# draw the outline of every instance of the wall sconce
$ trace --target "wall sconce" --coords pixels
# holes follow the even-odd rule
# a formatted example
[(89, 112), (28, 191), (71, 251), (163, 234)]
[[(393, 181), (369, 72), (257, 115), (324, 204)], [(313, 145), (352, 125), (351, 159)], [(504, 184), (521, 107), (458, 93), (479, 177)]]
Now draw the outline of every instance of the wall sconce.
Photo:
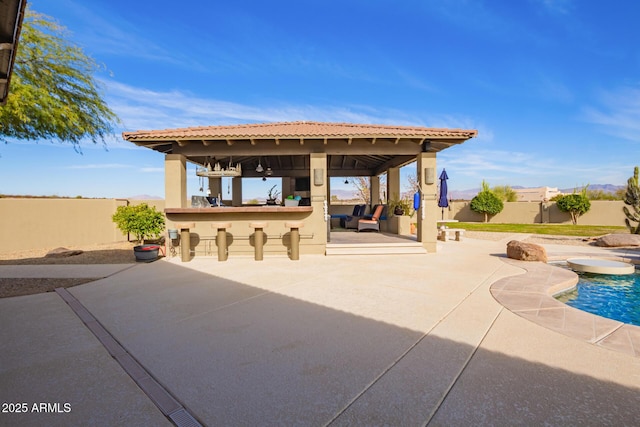
[(320, 168), (318, 168), (313, 170), (314, 176), (314, 185), (316, 186), (320, 186), (324, 185), (324, 170)]
[(425, 184), (430, 185), (435, 183), (435, 169), (433, 168), (425, 168), (424, 170)]

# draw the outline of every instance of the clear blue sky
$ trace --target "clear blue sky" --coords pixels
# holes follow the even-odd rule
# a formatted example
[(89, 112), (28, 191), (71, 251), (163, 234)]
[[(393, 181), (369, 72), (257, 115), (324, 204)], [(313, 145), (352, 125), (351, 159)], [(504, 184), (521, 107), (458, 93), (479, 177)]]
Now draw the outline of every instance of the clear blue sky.
[[(627, 1), (561, 0), (517, 0), (293, 1), (194, 1), (181, 4), (162, 0), (33, 0), (30, 7), (53, 17), (70, 30), (70, 38), (109, 70), (98, 75), (108, 102), (124, 122), (124, 130), (153, 129), (188, 126), (305, 120), (391, 124), (478, 129), (479, 137), (438, 154), (438, 171), (447, 168), (450, 189), (461, 190), (478, 187), (484, 178), (492, 185), (572, 187), (588, 183), (624, 185), (640, 158), (640, 3)], [(83, 155), (76, 154), (70, 145), (47, 141), (35, 143), (14, 142), (0, 147), (0, 193), (100, 197), (127, 197), (140, 194), (163, 196), (163, 157), (158, 153), (135, 147), (115, 136), (107, 148), (82, 144)], [(189, 174), (189, 193), (197, 192), (198, 182), (193, 172)], [(254, 189), (247, 197), (264, 197), (267, 191)]]

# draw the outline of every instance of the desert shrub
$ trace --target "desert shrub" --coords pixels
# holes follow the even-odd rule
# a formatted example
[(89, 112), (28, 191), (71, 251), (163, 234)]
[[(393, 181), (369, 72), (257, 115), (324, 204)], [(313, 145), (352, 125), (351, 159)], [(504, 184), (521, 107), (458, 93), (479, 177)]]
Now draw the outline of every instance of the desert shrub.
[(502, 186), (493, 186), (492, 192), (500, 199), (504, 202), (516, 202), (518, 199), (517, 193), (508, 185)]
[(589, 211), (591, 205), (586, 193), (586, 189), (581, 193), (575, 193), (561, 196), (557, 199), (556, 204), (559, 209), (564, 212), (568, 212), (571, 216), (572, 223), (575, 225), (579, 217)]

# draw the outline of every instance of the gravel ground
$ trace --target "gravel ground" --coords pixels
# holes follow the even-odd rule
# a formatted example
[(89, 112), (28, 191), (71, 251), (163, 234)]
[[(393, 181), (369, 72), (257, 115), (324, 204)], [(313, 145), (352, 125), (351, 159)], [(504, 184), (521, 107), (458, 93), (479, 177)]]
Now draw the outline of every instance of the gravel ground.
[(485, 240), (498, 241), (504, 239), (513, 234), (511, 233), (484, 232), (480, 231), (470, 231), (466, 230), (464, 234), (464, 238), (465, 237), (476, 239)]
[(524, 241), (529, 243), (544, 244), (572, 245), (573, 246), (594, 246), (593, 242), (597, 239), (596, 238), (588, 237), (565, 236), (549, 235), (532, 235), (524, 240)]
[[(75, 256), (60, 258), (49, 258), (44, 256), (53, 248), (49, 248), (0, 254), (0, 265), (39, 265), (84, 264), (120, 264), (135, 263), (135, 257), (132, 250), (134, 244), (129, 242), (118, 242), (118, 243), (98, 245), (89, 245), (74, 247), (67, 247), (67, 249), (78, 249), (84, 252)], [(60, 286), (65, 288), (90, 282), (101, 278), (84, 278), (80, 279), (66, 278), (32, 278), (28, 279), (20, 278), (0, 278), (0, 298), (34, 294), (52, 291)]]
[(588, 237), (565, 236), (553, 235), (529, 234), (507, 233), (469, 231), (465, 231), (465, 237), (484, 240), (499, 241), (511, 237), (515, 240), (521, 240), (528, 243), (545, 244), (554, 244), (578, 246), (591, 246), (596, 238)]
[(78, 249), (83, 251), (83, 254), (61, 258), (49, 258), (44, 256), (53, 248), (47, 248), (25, 251), (21, 251), (0, 254), (0, 265), (44, 265), (67, 264), (108, 264), (135, 263), (135, 257), (132, 250), (134, 243), (128, 242), (117, 242), (117, 243), (97, 245), (73, 246), (65, 247), (73, 250)]

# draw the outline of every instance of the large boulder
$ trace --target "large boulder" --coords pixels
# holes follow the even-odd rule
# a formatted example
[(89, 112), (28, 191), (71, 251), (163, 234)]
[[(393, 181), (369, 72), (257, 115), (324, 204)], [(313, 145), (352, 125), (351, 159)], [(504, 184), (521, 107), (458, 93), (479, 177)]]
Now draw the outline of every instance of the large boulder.
[(619, 247), (640, 246), (640, 235), (634, 234), (609, 234), (599, 238), (595, 240), (595, 245), (599, 246), (608, 247)]
[(513, 259), (525, 261), (536, 261), (547, 262), (547, 256), (545, 248), (539, 245), (531, 243), (527, 243), (515, 240), (513, 240), (507, 243), (507, 257)]

